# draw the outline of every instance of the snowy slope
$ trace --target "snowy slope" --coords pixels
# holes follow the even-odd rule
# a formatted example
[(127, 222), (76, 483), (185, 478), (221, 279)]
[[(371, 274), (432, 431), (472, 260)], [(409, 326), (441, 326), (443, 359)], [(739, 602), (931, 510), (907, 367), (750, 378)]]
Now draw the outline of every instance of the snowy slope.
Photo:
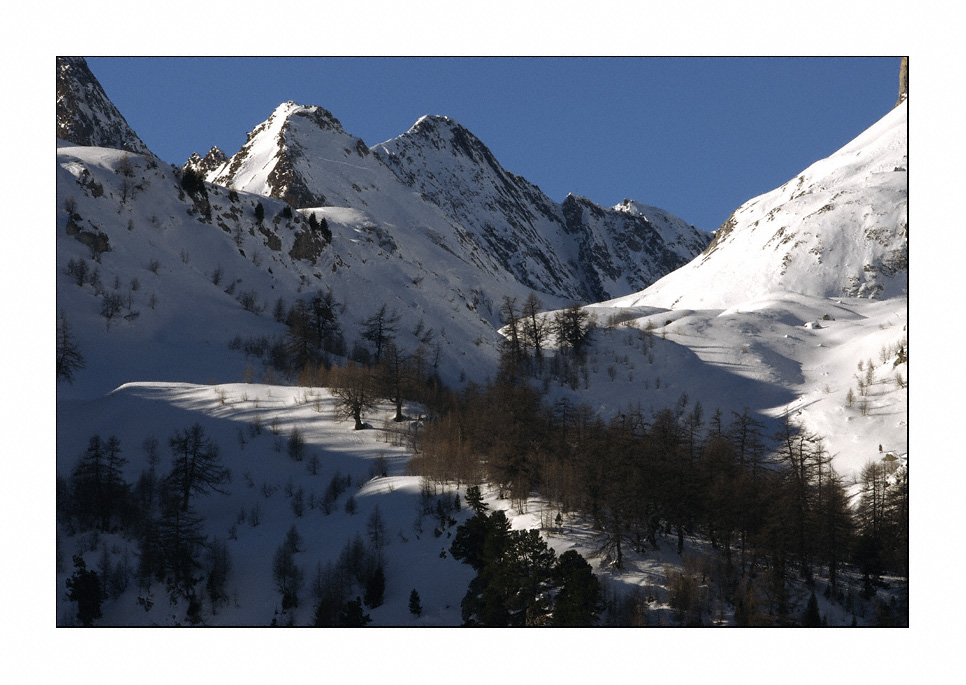
[[(905, 101), (831, 157), (818, 161), (788, 183), (742, 205), (718, 231), (712, 244), (697, 258), (641, 292), (589, 307), (600, 322), (616, 318), (626, 325), (649, 329), (691, 362), (677, 367), (670, 382), (666, 370), (661, 399), (648, 392), (646, 401), (665, 407), (682, 391), (701, 401), (706, 410), (740, 411), (747, 406), (766, 419), (789, 414), (795, 422), (823, 438), (838, 470), (848, 477), (856, 476), (863, 466), (890, 453), (903, 460), (907, 455), (908, 376), (907, 371), (907, 271), (906, 111)], [(614, 390), (609, 397), (626, 397)]]
[[(332, 290), (337, 302), (348, 305), (340, 320), (349, 346), (357, 339), (361, 323), (382, 305), (401, 314), (398, 343), (407, 349), (416, 349), (415, 328), (433, 329), (440, 353), (439, 373), (453, 382), (463, 373), (481, 380), (491, 373), (497, 357), (496, 305), (504, 294), (522, 298), (530, 291), (507, 276), (504, 282), (463, 261), (432, 236), (414, 232), (397, 241), (363, 211), (325, 207), (306, 211), (327, 219), (333, 242), (325, 244), (311, 234), (306, 218), (298, 213), (285, 219), (283, 202), (209, 185), (210, 221), (203, 215), (204, 205), (179, 189), (179, 173), (150, 158), (107, 148), (63, 146), (58, 148), (57, 207), (57, 305), (66, 316), (88, 362), (74, 385), (60, 388), (67, 395), (103, 394), (125, 382), (153, 380), (183, 381), (240, 380), (249, 360), (226, 346), (235, 337), (283, 335), (285, 328), (272, 319), (272, 308), (280, 297), (287, 305), (318, 290)], [(112, 320), (102, 315), (107, 296), (120, 296), (123, 306)], [(89, 274), (81, 286), (69, 272), (71, 263), (83, 263)], [(261, 202), (266, 218), (259, 224), (253, 210)], [(253, 293), (254, 305), (246, 309), (241, 298)], [(126, 164), (133, 168), (133, 177), (118, 173)]]
[(907, 196), (907, 102), (902, 103), (862, 134), (828, 158), (817, 162), (780, 187), (746, 202), (717, 230), (714, 241), (697, 259), (646, 289), (643, 293), (621, 300), (621, 305), (643, 304), (672, 308), (725, 308), (776, 290), (825, 297), (853, 296), (882, 298), (906, 293), (908, 252)]
[[(63, 402), (58, 407), (58, 475), (67, 477), (93, 435), (118, 437), (127, 461), (124, 477), (131, 483), (150, 465), (142, 445), (147, 438), (157, 438), (161, 472), (167, 472), (170, 456), (166, 442), (172, 434), (198, 422), (220, 450), (223, 463), (232, 473), (224, 492), (197, 498), (197, 511), (205, 518), (205, 534), (226, 542), (232, 565), (226, 605), (202, 609), (204, 626), (268, 626), (274, 618), (284, 625), (290, 616), (295, 625), (312, 625), (313, 606), (310, 586), (318, 565), (337, 561), (345, 545), (358, 535), (367, 540), (367, 523), (377, 506), (385, 524), (386, 544), (383, 550), (387, 578), (385, 604), (369, 611), (375, 625), (415, 626), (460, 625), (459, 603), (474, 572), (440, 551), (450, 546), (453, 527), (438, 538), (433, 535), (434, 516), (421, 514), (421, 478), (405, 475), (408, 447), (386, 443), (387, 434), (377, 430), (358, 432), (334, 417), (334, 401), (326, 390), (243, 384), (210, 386), (179, 383), (127, 384), (100, 399)], [(134, 580), (122, 595), (106, 602), (100, 625), (169, 626), (185, 622), (185, 604), (170, 605), (163, 582), (141, 591)], [(62, 538), (65, 572), (58, 574), (58, 625), (70, 624), (74, 604), (65, 600), (65, 583), (72, 570), (70, 558), (78, 551), (87, 558), (89, 568), (96, 568), (106, 548), (112, 564), (137, 565), (136, 544), (119, 536), (87, 534)], [(280, 597), (272, 581), (272, 556), (294, 524), (305, 542), (295, 561), (306, 575), (300, 606), (280, 617)], [(326, 515), (320, 504), (327, 486), (336, 474), (351, 478), (351, 484)], [(305, 439), (306, 455), (302, 461), (293, 460), (286, 450), (292, 427), (297, 425)], [(408, 611), (410, 590), (418, 589), (425, 612), (418, 619)], [(344, 509), (351, 496), (358, 507), (353, 514)], [(389, 409), (371, 419), (380, 427)], [(304, 507), (299, 516), (293, 502), (300, 497)], [(313, 456), (318, 460), (316, 473), (309, 472)], [(452, 517), (461, 522), (467, 515), (466, 509)], [(450, 503), (456, 492), (446, 493)]]
[[(651, 411), (672, 406), (684, 395), (702, 404), (706, 418), (719, 408), (730, 422), (732, 413), (750, 409), (773, 433), (779, 426), (777, 419), (787, 413), (795, 423), (822, 438), (837, 470), (848, 479), (857, 476), (866, 463), (884, 458), (889, 453), (905, 460), (908, 448), (908, 378), (907, 299), (902, 296), (879, 301), (835, 299), (776, 292), (729, 309), (670, 309), (643, 306), (628, 308), (605, 303), (587, 308), (600, 322), (618, 314), (622, 324), (598, 333), (592, 360), (598, 372), (591, 377), (585, 397), (604, 414), (613, 415), (638, 402)], [(638, 339), (644, 329), (650, 330), (656, 347), (641, 354)], [(860, 389), (869, 379), (867, 394)]]

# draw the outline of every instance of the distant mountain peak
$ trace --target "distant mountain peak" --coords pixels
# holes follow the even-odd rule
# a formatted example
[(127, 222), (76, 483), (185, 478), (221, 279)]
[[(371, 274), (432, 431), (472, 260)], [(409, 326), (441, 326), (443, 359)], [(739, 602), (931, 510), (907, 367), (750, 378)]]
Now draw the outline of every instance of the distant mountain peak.
[(197, 153), (193, 153), (183, 167), (183, 169), (190, 169), (204, 176), (224, 165), (228, 159), (227, 155), (217, 146), (213, 146), (203, 158)]
[(154, 156), (129, 125), (108, 97), (82, 57), (57, 57), (57, 138), (80, 145), (121, 149), (136, 153)]
[(446, 149), (455, 155), (462, 155), (475, 162), (483, 161), (502, 174), (509, 174), (498, 163), (494, 155), (484, 143), (468, 129), (452, 118), (442, 115), (424, 115), (408, 131), (396, 140), (408, 139), (417, 143), (428, 142), (437, 149)]
[(303, 117), (309, 120), (323, 130), (329, 130), (344, 134), (346, 134), (339, 120), (329, 111), (319, 106), (313, 105), (302, 105), (292, 101), (288, 101), (277, 107), (272, 116), (285, 118), (298, 117)]

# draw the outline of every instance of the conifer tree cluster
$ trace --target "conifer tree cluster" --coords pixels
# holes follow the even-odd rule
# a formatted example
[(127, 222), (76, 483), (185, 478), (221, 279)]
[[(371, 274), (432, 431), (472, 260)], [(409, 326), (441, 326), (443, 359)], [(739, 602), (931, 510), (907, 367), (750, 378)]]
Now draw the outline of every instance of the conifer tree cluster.
[(454, 558), (468, 564), (477, 571), (461, 604), (464, 626), (513, 627), (551, 626), (566, 627), (593, 626), (604, 607), (602, 590), (588, 563), (572, 549), (559, 558), (535, 530), (513, 531), (502, 510), (487, 515), (481, 511), (458, 527), (450, 552)]
[[(156, 439), (148, 438), (144, 443), (149, 465), (132, 485), (124, 477), (125, 458), (118, 438), (112, 435), (106, 440), (94, 434), (68, 479), (58, 482), (57, 505), (59, 521), (71, 532), (93, 531), (117, 533), (134, 540), (138, 549), (137, 568), (111, 564), (106, 552), (99, 592), (102, 600), (108, 596), (106, 579), (114, 589), (126, 587), (129, 575), (134, 575), (143, 589), (155, 582), (164, 582), (173, 602), (187, 601), (187, 619), (194, 620), (201, 608), (201, 595), (206, 592), (213, 605), (225, 601), (224, 586), (231, 564), (227, 549), (220, 540), (209, 541), (203, 530), (203, 520), (194, 509), (195, 498), (213, 492), (221, 492), (227, 474), (220, 461), (218, 448), (198, 423), (172, 435), (169, 441), (172, 459), (170, 472), (161, 477), (156, 471), (159, 458)], [(75, 574), (69, 581), (70, 598), (78, 604), (78, 619), (86, 625), (98, 617), (93, 608), (93, 586), (81, 556)]]
[(318, 563), (311, 587), (313, 598), (315, 602), (314, 623), (315, 627), (363, 627), (372, 621), (363, 607), (375, 608), (383, 604), (386, 586), (386, 575), (385, 562), (379, 548), (370, 535), (370, 544), (366, 544), (359, 534), (345, 544), (336, 562)]

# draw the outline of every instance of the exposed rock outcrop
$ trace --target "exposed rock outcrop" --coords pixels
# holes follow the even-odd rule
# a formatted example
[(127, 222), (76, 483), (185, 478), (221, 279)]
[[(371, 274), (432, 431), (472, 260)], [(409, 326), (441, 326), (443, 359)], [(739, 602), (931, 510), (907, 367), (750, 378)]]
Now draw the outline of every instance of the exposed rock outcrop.
[(121, 149), (140, 154), (153, 155), (109, 99), (82, 57), (57, 57), (57, 138), (80, 145)]

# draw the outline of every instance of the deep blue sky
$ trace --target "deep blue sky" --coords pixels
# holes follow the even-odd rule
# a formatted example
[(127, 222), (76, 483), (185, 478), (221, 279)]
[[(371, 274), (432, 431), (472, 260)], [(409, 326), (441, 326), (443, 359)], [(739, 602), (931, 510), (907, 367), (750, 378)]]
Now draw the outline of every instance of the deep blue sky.
[(743, 202), (784, 183), (813, 162), (832, 153), (887, 113), (897, 99), (899, 58), (361, 58), (136, 58), (87, 58), (90, 68), (140, 138), (162, 159), (180, 166), (193, 151), (203, 154), (215, 144), (231, 156), (244, 143), (247, 132), (266, 119), (279, 103), (289, 100), (328, 108), (342, 123), (346, 131), (372, 145), (400, 135), (424, 114), (447, 114), (479, 136), (506, 169), (527, 178), (558, 202), (570, 191), (611, 207), (627, 197), (666, 209), (704, 230), (714, 230)]

